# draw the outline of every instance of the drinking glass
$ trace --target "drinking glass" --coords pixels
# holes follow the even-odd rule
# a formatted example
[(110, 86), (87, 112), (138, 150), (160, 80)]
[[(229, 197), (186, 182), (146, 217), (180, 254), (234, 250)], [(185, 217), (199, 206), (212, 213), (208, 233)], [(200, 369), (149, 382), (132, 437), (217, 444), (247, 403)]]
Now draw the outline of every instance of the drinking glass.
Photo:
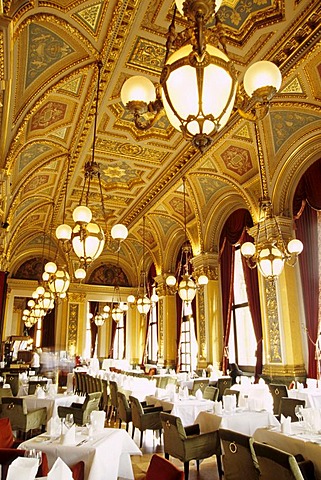
[(24, 456), (30, 458), (34, 458), (38, 460), (38, 466), (40, 466), (42, 462), (42, 452), (38, 450), (35, 449), (25, 450)]

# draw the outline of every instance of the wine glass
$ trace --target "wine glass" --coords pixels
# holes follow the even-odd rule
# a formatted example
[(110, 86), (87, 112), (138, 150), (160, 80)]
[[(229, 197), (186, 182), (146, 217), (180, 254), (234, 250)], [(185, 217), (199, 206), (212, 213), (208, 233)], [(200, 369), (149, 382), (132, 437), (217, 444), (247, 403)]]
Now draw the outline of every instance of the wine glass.
[(72, 413), (68, 413), (65, 418), (65, 422), (64, 422), (66, 426), (68, 429), (71, 428), (74, 423), (74, 417)]
[(25, 450), (24, 456), (30, 458), (34, 458), (38, 460), (38, 467), (41, 465), (42, 461), (42, 452), (38, 450), (34, 449), (29, 449), (31, 450)]
[(296, 405), (295, 408), (295, 414), (299, 421), (300, 423), (303, 419), (303, 415), (302, 411), (303, 409), (302, 405)]

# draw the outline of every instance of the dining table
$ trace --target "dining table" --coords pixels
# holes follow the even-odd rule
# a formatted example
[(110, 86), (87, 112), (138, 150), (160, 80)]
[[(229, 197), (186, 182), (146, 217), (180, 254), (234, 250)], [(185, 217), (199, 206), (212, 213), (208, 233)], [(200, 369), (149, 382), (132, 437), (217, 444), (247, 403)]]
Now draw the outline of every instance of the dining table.
[(199, 424), (201, 433), (205, 433), (217, 430), (223, 428), (235, 431), (250, 436), (260, 427), (268, 427), (272, 426), (279, 427), (279, 422), (271, 412), (267, 411), (250, 411), (242, 409), (236, 409), (236, 412), (225, 412), (223, 409), (222, 413), (204, 412), (200, 412), (197, 416), (194, 423)]
[(127, 432), (123, 429), (104, 428), (102, 431), (89, 435), (87, 427), (76, 427), (75, 443), (71, 445), (67, 445), (62, 442), (60, 437), (51, 437), (46, 433), (25, 441), (20, 444), (19, 448), (28, 450), (33, 449), (39, 450), (47, 454), (49, 468), (51, 468), (57, 458), (60, 457), (69, 467), (81, 461), (85, 463), (85, 480), (115, 480), (120, 479), (133, 480), (134, 477), (130, 455), (142, 455), (140, 450)]
[(169, 398), (165, 398), (161, 399), (151, 395), (146, 397), (146, 401), (147, 405), (161, 406), (163, 410), (169, 412), (173, 415), (180, 417), (182, 422), (183, 426), (188, 426), (194, 424), (195, 420), (199, 413), (208, 410), (213, 411), (214, 402), (210, 400), (202, 399), (198, 399), (194, 397), (184, 398), (176, 398), (172, 400)]
[(80, 396), (73, 394), (69, 395), (63, 394), (47, 395), (43, 397), (39, 397), (37, 394), (29, 395), (20, 397), (24, 399), (28, 411), (30, 411), (45, 407), (47, 410), (47, 421), (58, 416), (58, 406), (69, 406), (73, 403), (83, 403), (85, 399), (85, 396)]
[(309, 388), (289, 389), (288, 392), (288, 396), (291, 398), (303, 400), (305, 401), (305, 408), (321, 408), (321, 389), (319, 388), (307, 387)]
[(253, 435), (254, 440), (265, 443), (294, 455), (301, 454), (305, 460), (310, 460), (314, 463), (315, 479), (317, 480), (321, 480), (321, 436), (319, 432), (311, 432), (306, 430), (304, 426), (304, 422), (292, 422), (290, 433), (281, 433), (281, 426), (266, 428), (258, 428)]

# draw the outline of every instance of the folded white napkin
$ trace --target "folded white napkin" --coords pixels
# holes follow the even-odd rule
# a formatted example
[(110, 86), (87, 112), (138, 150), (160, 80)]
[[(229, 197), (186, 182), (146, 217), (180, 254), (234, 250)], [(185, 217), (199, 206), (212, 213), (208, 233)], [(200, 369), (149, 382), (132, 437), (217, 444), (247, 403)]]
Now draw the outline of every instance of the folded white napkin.
[(50, 435), (52, 437), (59, 436), (61, 432), (61, 423), (59, 417), (54, 417), (50, 419), (49, 419), (47, 423), (47, 427), (46, 430), (49, 436)]
[(75, 445), (76, 443), (76, 432), (75, 425), (71, 425), (73, 426), (68, 429), (63, 431), (65, 432), (61, 435), (60, 442), (63, 445)]
[(9, 465), (7, 476), (7, 480), (15, 480), (20, 479), (27, 480), (31, 480), (35, 479), (37, 473), (38, 467), (38, 459), (34, 458), (24, 457), (18, 457)]
[(202, 389), (198, 389), (197, 391), (196, 389), (195, 396), (197, 400), (199, 400), (203, 399), (203, 394), (201, 390)]
[(280, 420), (281, 426), (281, 432), (286, 434), (290, 434), (292, 433), (291, 418), (292, 417), (286, 417), (281, 414)]
[(92, 411), (90, 415), (90, 419), (93, 426), (95, 432), (100, 432), (104, 431), (104, 430), (106, 415), (105, 411)]
[(265, 385), (265, 380), (262, 378), (260, 378), (258, 382), (259, 385)]
[(51, 469), (48, 473), (47, 479), (50, 480), (72, 480), (72, 473), (70, 469), (63, 461), (60, 457), (58, 457), (53, 465)]
[(45, 393), (42, 387), (40, 386), (39, 385), (36, 389), (35, 393), (37, 398), (42, 399), (46, 397)]
[(221, 415), (222, 413), (222, 401), (214, 401), (214, 411), (216, 414)]

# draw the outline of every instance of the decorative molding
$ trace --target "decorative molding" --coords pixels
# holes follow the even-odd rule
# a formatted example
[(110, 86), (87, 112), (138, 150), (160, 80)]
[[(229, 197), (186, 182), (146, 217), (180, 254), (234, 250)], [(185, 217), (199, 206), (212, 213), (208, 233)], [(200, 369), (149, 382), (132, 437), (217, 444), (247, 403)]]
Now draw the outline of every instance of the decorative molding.
[(268, 330), (269, 356), (269, 363), (282, 363), (282, 358), (281, 343), (279, 322), (278, 307), (277, 297), (276, 290), (276, 285), (275, 281), (269, 281), (264, 278), (265, 285), (266, 303), (266, 307)]

